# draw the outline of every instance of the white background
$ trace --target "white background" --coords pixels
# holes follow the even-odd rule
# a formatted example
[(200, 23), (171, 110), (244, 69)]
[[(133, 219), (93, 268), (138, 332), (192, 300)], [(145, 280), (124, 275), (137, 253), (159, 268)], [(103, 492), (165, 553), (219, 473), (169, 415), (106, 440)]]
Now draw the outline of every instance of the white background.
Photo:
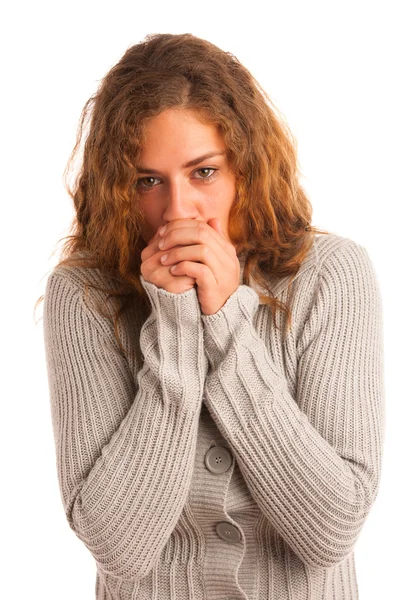
[(356, 545), (356, 561), (360, 599), (395, 598), (398, 593), (399, 526), (398, 511), (399, 448), (398, 337), (399, 158), (399, 22), (396, 1), (247, 1), (240, 5), (233, 2), (87, 2), (15, 2), (3, 9), (1, 42), (2, 234), (2, 407), (1, 463), (2, 567), (1, 596), (8, 599), (94, 600), (95, 563), (88, 550), (69, 528), (63, 512), (57, 481), (42, 333), (41, 306), (34, 317), (33, 309), (36, 299), (44, 292), (47, 273), (57, 261), (56, 244), (67, 233), (72, 216), (72, 201), (63, 187), (62, 174), (73, 145), (80, 111), (107, 71), (116, 63), (128, 47), (143, 40), (146, 33), (193, 33), (232, 53), (252, 72), (284, 115), (297, 140), (302, 180), (314, 207), (313, 224), (357, 241), (368, 250), (379, 279), (384, 308), (385, 374), (387, 419), (383, 472), (379, 494)]

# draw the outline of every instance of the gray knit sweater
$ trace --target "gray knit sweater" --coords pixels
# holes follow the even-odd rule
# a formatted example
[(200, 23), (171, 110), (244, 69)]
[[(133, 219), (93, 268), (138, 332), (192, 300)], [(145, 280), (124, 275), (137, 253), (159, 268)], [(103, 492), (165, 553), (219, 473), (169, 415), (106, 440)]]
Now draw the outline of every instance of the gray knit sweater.
[(120, 331), (127, 358), (120, 353), (111, 322), (99, 313), (84, 292), (85, 279), (104, 284), (100, 270), (56, 268), (49, 274), (45, 294), (43, 324), (57, 470), (63, 506), (69, 525), (95, 558), (97, 571), (94, 594), (97, 600), (354, 600), (359, 598), (353, 549), (377, 495), (381, 471), (385, 418), (384, 400), (382, 302), (375, 272), (365, 248), (350, 239), (333, 234), (317, 236), (289, 291), (289, 276), (270, 283), (275, 296), (291, 304), (294, 324), (287, 339), (274, 327), (270, 308), (260, 304), (255, 288), (242, 284), (244, 258), (241, 254), (241, 284), (215, 315), (202, 315), (195, 288), (175, 295), (140, 278), (153, 307), (147, 320), (133, 308), (124, 315)]

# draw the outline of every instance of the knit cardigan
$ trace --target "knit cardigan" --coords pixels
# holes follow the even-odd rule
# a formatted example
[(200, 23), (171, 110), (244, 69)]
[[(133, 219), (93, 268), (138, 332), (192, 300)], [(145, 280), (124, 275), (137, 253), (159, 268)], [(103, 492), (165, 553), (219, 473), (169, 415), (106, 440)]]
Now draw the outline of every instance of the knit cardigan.
[(378, 492), (381, 471), (385, 417), (384, 406), (382, 304), (376, 274), (366, 249), (352, 240), (332, 233), (318, 236), (288, 289), (289, 276), (271, 280), (272, 294), (291, 306), (293, 323), (287, 338), (277, 311), (281, 332), (274, 327), (270, 307), (261, 304), (255, 286), (243, 285), (244, 254), (240, 254), (241, 283), (216, 314), (203, 315), (195, 288), (177, 295), (139, 278), (151, 302), (151, 314), (145, 319), (134, 306), (124, 314), (119, 330), (127, 355), (120, 352), (111, 323), (84, 294), (84, 281), (106, 284), (101, 270), (66, 266), (53, 269), (46, 283), (43, 318), (45, 350), (58, 479), (63, 506), (70, 527), (95, 559), (97, 571), (93, 592), (96, 600), (358, 600), (354, 548)]

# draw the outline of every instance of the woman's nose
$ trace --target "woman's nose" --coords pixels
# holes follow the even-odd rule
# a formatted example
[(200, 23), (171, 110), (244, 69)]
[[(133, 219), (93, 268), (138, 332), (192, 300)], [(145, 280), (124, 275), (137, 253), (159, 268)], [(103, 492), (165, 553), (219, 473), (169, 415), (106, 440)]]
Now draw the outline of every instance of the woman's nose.
[(178, 183), (174, 183), (169, 185), (168, 193), (166, 194), (165, 205), (165, 209), (163, 215), (164, 220), (169, 221), (186, 218), (195, 218), (198, 214), (196, 207), (195, 200), (193, 197), (193, 189), (188, 189), (191, 187)]

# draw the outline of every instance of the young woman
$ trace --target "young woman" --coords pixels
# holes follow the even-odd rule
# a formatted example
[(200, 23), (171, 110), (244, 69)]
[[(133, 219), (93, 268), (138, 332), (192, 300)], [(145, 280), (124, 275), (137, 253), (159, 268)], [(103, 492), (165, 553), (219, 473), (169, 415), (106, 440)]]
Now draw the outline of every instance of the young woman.
[(358, 599), (354, 547), (379, 490), (384, 432), (383, 358), (381, 298), (374, 269), (366, 249), (351, 239), (311, 227), (311, 204), (300, 185), (294, 140), (263, 89), (236, 57), (193, 35), (156, 34), (131, 47), (105, 77), (95, 95), (86, 104), (71, 162), (81, 144), (84, 126), (89, 121), (81, 168), (70, 193), (77, 213), (59, 263), (49, 276), (44, 297), (44, 336), (60, 490), (68, 524), (93, 555), (97, 566), (96, 599), (211, 600)]

